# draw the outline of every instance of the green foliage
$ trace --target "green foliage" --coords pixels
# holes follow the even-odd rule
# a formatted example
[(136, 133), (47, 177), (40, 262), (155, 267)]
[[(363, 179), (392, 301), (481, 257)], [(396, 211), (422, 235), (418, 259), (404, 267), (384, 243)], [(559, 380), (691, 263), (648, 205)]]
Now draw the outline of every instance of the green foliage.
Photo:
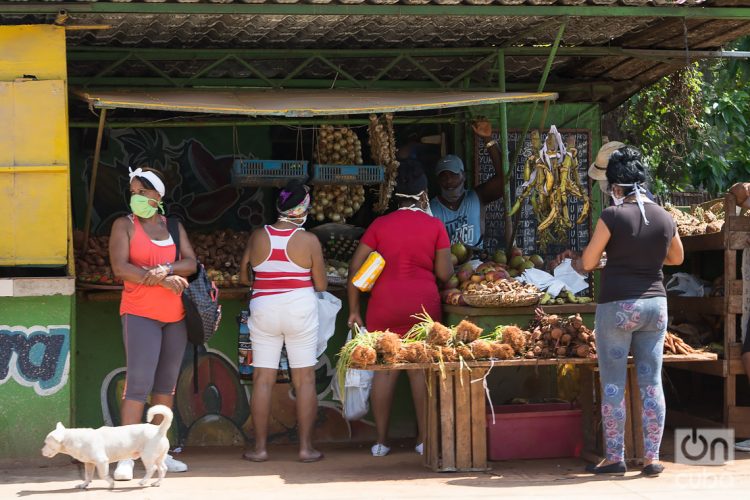
[[(722, 192), (735, 182), (750, 180), (750, 125), (750, 95), (746, 88), (750, 73), (750, 62), (739, 59), (724, 60), (696, 63), (666, 77), (635, 95), (623, 105), (621, 128), (625, 132), (627, 142), (639, 146), (649, 162), (654, 180), (651, 187), (657, 192), (703, 189), (715, 195)], [(735, 44), (738, 50), (750, 50), (750, 37)]]

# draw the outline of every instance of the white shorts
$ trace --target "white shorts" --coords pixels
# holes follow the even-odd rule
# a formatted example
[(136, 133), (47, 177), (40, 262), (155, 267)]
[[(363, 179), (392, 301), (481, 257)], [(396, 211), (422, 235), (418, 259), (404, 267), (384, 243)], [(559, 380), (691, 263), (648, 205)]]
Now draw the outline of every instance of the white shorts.
[(253, 366), (260, 368), (278, 369), (282, 347), (285, 343), (290, 368), (312, 367), (317, 364), (316, 352), (319, 326), (317, 298), (312, 288), (274, 295), (261, 297), (250, 300), (250, 315), (248, 321), (253, 354)]

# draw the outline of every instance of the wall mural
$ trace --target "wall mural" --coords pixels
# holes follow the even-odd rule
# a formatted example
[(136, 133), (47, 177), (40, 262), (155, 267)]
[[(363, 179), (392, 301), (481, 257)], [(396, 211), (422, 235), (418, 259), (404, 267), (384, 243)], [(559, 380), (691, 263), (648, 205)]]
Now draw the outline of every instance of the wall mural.
[(29, 327), (0, 325), (0, 386), (12, 379), (22, 386), (32, 387), (37, 394), (43, 396), (54, 394), (67, 384), (70, 360), (70, 325), (33, 326)]
[[(164, 129), (116, 129), (111, 131), (107, 153), (103, 155), (98, 168), (92, 225), (95, 234), (108, 234), (114, 219), (129, 213), (129, 188), (128, 167), (149, 166), (163, 172), (167, 191), (165, 202), (168, 214), (180, 216), (188, 229), (206, 231), (228, 228), (246, 230), (264, 224), (263, 190), (254, 187), (240, 188), (231, 185), (231, 171), (233, 160), (244, 156), (229, 154), (215, 154), (200, 141), (194, 138), (171, 141)], [(80, 179), (88, 189), (93, 159), (88, 154)], [(86, 208), (81, 204), (79, 210)]]
[[(241, 384), (236, 366), (222, 353), (210, 348), (199, 355), (198, 372), (199, 391), (194, 394), (192, 349), (187, 349), (175, 394), (175, 421), (170, 438), (173, 445), (203, 446), (240, 445), (253, 438), (252, 420), (250, 413), (251, 384)], [(318, 399), (318, 415), (316, 423), (316, 440), (325, 442), (368, 439), (374, 436), (372, 423), (363, 420), (351, 422), (344, 419), (340, 402), (332, 400), (331, 384), (335, 377), (335, 372), (327, 355), (322, 355), (315, 368)], [(296, 408), (292, 384), (276, 384), (272, 398), (269, 431), (269, 443), (297, 443)], [(101, 404), (105, 425), (120, 425), (120, 408), (125, 382), (125, 367), (112, 370), (104, 379), (101, 388)]]

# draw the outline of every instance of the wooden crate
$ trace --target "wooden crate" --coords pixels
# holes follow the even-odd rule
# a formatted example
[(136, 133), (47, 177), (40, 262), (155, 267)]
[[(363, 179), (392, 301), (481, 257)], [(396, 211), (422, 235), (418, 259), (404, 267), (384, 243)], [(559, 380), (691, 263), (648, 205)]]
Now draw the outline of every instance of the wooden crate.
[(437, 472), (470, 471), (487, 471), (486, 413), (485, 393), (482, 381), (488, 368), (472, 367), (471, 371), (457, 367), (446, 367), (443, 371), (436, 367), (426, 370), (428, 387), (427, 410), (426, 414), (427, 426), (425, 449), (425, 466)]

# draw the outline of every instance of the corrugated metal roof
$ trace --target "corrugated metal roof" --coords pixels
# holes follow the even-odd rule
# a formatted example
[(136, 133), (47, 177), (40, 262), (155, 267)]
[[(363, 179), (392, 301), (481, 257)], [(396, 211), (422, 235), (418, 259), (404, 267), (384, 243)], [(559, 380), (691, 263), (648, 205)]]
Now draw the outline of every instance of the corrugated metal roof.
[[(478, 16), (348, 15), (164, 14), (108, 14), (75, 12), (68, 24), (91, 25), (111, 25), (111, 30), (68, 31), (69, 47), (141, 48), (302, 49), (456, 48), (549, 45), (553, 40), (561, 18), (545, 16)], [(718, 49), (730, 41), (750, 33), (750, 20), (635, 17), (570, 17), (561, 43), (562, 47), (607, 46), (647, 49)], [(552, 67), (549, 82), (579, 82), (611, 85), (613, 92), (593, 98), (612, 107), (637, 90), (679, 67), (680, 61), (664, 61), (611, 56), (595, 58), (559, 57)], [(578, 4), (631, 6), (674, 5), (673, 0), (241, 0), (245, 3), (288, 4), (312, 3), (352, 5), (355, 9), (357, 4), (440, 5), (574, 5)], [(546, 57), (506, 58), (506, 72), (509, 83), (532, 83), (540, 80)], [(419, 62), (428, 70), (450, 81), (478, 62), (479, 58), (446, 56), (427, 58)], [(389, 61), (373, 59), (339, 60), (335, 62), (356, 79), (368, 79), (380, 73)], [(298, 66), (299, 59), (258, 59), (251, 62), (266, 79), (284, 78)], [(171, 78), (188, 78), (207, 65), (201, 60), (162, 60), (158, 67)], [(243, 65), (231, 60), (211, 68), (203, 77), (215, 79), (253, 79), (253, 72)], [(112, 62), (71, 59), (67, 66), (72, 78), (94, 76)], [(155, 77), (153, 67), (134, 58), (107, 75), (114, 77)], [(386, 80), (430, 80), (419, 68), (407, 61), (402, 61), (388, 71)], [(295, 77), (302, 79), (336, 79), (336, 70), (321, 61), (314, 61)], [(54, 19), (54, 14), (1, 15), (0, 23), (51, 23)], [(750, 0), (718, 0), (702, 3), (689, 0), (683, 5), (718, 5), (722, 2), (737, 6), (750, 5)], [(486, 64), (471, 77), (490, 82), (496, 68)], [(590, 92), (562, 94), (564, 100), (592, 99)], [(240, 3), (240, 0), (209, 0), (204, 3)]]

